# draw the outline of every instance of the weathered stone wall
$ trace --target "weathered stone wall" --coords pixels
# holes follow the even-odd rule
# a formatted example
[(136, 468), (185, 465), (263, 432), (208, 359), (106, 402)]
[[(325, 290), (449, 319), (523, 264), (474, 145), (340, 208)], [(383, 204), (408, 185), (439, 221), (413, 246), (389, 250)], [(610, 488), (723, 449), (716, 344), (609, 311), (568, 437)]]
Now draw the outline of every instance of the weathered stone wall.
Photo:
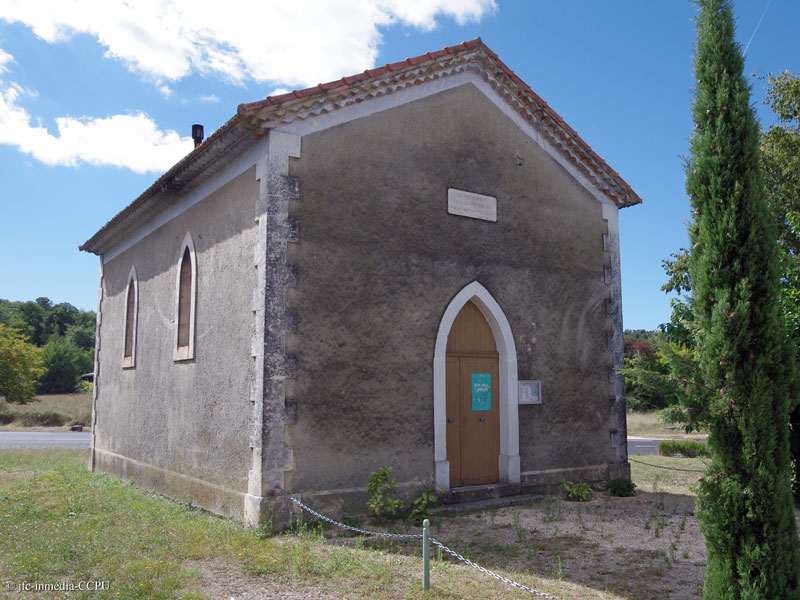
[[(449, 300), (475, 279), (489, 290), (507, 316), (516, 342), (519, 379), (542, 379), (543, 405), (518, 407), (522, 482), (540, 483), (576, 474), (604, 478), (607, 464), (620, 460), (610, 438), (617, 419), (611, 414), (615, 390), (608, 376), (613, 362), (608, 340), (613, 328), (606, 303), (612, 296), (605, 274), (612, 260), (603, 243), (608, 230), (599, 202), (471, 84), (304, 137), (300, 159), (290, 161), (290, 174), (299, 180), (299, 199), (289, 205), (289, 216), (299, 222), (299, 243), (289, 245), (287, 261), (293, 265), (298, 279), (287, 300), (296, 321), (296, 332), (286, 334), (286, 353), (296, 360), (296, 376), (287, 382), (286, 397), (296, 408), (296, 424), (286, 427), (294, 458), (294, 471), (286, 478), (288, 490), (343, 490), (364, 486), (369, 473), (390, 464), (399, 482), (424, 482), (434, 474), (432, 358), (438, 325)], [(497, 223), (448, 215), (446, 190), (450, 187), (497, 197)]]
[[(253, 260), (257, 231), (253, 213), (259, 189), (254, 167), (249, 169), (103, 266), (98, 391), (96, 402), (95, 468), (128, 478), (144, 486), (196, 504), (220, 514), (241, 516), (250, 463), (251, 379), (253, 320), (252, 299), (256, 276)], [(197, 259), (195, 359), (175, 362), (176, 278), (185, 233), (192, 235)], [(132, 264), (137, 270), (139, 291), (135, 369), (122, 369), (126, 291)]]

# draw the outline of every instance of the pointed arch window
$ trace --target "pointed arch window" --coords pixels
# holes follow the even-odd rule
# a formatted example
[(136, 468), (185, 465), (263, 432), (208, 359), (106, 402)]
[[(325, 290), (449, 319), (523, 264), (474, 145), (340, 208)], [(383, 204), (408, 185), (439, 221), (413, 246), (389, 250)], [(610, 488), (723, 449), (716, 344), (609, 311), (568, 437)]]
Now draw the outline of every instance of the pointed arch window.
[(175, 360), (186, 360), (194, 358), (194, 343), (196, 300), (196, 283), (197, 275), (196, 254), (191, 236), (187, 233), (183, 243), (177, 270), (176, 321)]
[(132, 267), (129, 277), (126, 294), (124, 336), (123, 363), (123, 368), (133, 368), (135, 363), (137, 328), (138, 300), (138, 280), (136, 274), (135, 267)]

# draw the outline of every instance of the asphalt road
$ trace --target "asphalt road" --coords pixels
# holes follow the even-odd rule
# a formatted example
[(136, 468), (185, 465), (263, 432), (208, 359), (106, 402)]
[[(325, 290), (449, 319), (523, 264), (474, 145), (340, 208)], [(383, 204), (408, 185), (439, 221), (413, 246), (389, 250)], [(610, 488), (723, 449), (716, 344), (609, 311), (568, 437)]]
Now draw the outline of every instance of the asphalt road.
[(628, 437), (628, 452), (629, 456), (634, 456), (638, 453), (642, 455), (657, 455), (658, 442), (662, 440), (633, 437)]
[[(71, 432), (67, 431), (49, 432), (34, 432), (22, 431), (18, 432), (2, 431), (0, 435), (0, 449), (19, 448), (27, 447), (34, 448), (51, 448), (55, 447), (68, 448), (88, 448), (91, 434), (87, 432)], [(659, 440), (631, 437), (628, 440), (628, 455), (655, 455)]]
[(69, 431), (47, 432), (11, 431), (0, 431), (0, 449), (23, 448), (76, 448), (81, 449), (89, 447), (91, 432), (73, 432)]

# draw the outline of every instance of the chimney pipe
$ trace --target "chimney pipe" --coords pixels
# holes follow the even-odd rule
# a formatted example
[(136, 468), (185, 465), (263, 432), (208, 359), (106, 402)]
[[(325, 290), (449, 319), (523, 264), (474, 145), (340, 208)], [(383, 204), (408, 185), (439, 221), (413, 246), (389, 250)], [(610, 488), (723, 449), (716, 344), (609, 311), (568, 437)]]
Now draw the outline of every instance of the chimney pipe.
[(192, 137), (194, 141), (195, 148), (199, 147), (202, 144), (204, 136), (204, 130), (203, 125), (199, 124), (192, 124)]

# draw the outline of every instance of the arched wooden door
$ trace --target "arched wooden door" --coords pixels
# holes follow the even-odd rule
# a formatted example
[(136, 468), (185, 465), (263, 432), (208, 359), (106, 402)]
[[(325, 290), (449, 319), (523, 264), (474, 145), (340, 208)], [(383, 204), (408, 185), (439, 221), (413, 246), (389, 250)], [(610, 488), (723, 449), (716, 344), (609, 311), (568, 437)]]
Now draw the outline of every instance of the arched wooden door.
[(465, 304), (454, 321), (448, 337), (446, 360), (446, 430), (447, 458), (449, 463), (451, 487), (493, 483), (499, 480), (498, 460), (500, 447), (499, 414), (499, 359), (494, 337), (488, 323), (476, 305), (470, 301)]

